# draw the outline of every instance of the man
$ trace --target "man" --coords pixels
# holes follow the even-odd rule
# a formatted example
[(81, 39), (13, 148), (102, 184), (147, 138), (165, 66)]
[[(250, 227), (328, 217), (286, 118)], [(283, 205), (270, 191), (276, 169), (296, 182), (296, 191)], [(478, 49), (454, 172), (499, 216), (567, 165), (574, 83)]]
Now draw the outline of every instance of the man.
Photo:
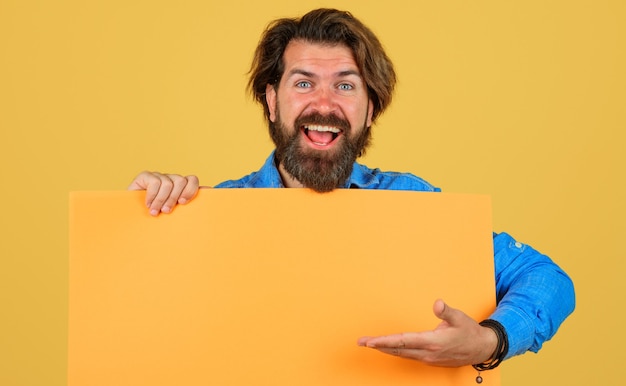
[[(221, 183), (215, 188), (232, 188), (303, 187), (325, 192), (338, 188), (384, 189), (426, 191), (440, 190), (414, 175), (371, 169), (355, 162), (369, 145), (371, 125), (390, 103), (396, 79), (393, 66), (375, 35), (349, 13), (330, 9), (318, 9), (310, 12), (298, 19), (280, 19), (271, 23), (262, 37), (255, 54), (248, 86), (257, 101), (263, 105), (275, 149), (260, 170), (242, 178)], [(497, 307), (489, 319), (480, 323), (440, 300), (435, 301), (433, 312), (442, 322), (432, 331), (412, 332), (376, 337), (362, 337), (357, 344), (390, 354), (417, 360), (435, 366), (455, 366), (474, 365), (478, 370), (493, 369), (505, 359), (529, 351), (538, 351), (544, 342), (553, 336), (562, 322), (574, 310), (574, 292), (572, 283), (566, 274), (547, 257), (505, 234), (494, 234)], [(169, 213), (175, 205), (188, 203), (200, 189), (197, 177), (143, 172), (128, 187), (133, 190), (146, 189), (146, 204), (152, 214)]]

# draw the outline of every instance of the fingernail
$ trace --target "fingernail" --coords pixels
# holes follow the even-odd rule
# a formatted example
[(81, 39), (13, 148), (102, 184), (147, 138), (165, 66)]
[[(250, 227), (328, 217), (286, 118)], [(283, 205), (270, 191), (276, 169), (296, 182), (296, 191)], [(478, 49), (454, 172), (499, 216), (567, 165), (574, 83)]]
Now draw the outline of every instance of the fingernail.
[(150, 210), (150, 215), (155, 216), (156, 216), (160, 213), (155, 209), (151, 209), (153, 210)]
[(187, 203), (187, 199), (183, 198), (180, 198), (178, 201), (179, 204), (185, 204)]
[(164, 213), (170, 213), (171, 209), (170, 207), (166, 206), (165, 206), (160, 210)]

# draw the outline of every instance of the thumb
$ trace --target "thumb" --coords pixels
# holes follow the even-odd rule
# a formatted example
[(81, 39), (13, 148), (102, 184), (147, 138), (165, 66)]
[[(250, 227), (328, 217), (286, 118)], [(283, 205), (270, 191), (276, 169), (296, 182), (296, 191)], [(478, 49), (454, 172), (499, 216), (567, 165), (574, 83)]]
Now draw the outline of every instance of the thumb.
[(436, 317), (447, 323), (449, 325), (455, 325), (459, 320), (462, 315), (460, 311), (449, 306), (442, 300), (438, 298), (435, 302), (433, 306), (433, 311)]

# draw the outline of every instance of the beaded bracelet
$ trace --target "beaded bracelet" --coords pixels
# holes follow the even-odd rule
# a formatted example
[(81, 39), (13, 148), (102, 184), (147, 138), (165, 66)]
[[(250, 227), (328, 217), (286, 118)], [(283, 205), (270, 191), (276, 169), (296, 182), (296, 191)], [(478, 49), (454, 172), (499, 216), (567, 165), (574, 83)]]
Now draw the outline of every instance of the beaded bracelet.
[(508, 352), (509, 345), (507, 336), (504, 327), (499, 322), (492, 319), (486, 319), (479, 323), (481, 326), (491, 328), (495, 333), (497, 337), (497, 345), (495, 350), (490, 359), (482, 363), (473, 365), (471, 366), (479, 372), (476, 378), (476, 383), (479, 384), (483, 382), (483, 379), (480, 374), (483, 371), (494, 369), (499, 366), (506, 356)]

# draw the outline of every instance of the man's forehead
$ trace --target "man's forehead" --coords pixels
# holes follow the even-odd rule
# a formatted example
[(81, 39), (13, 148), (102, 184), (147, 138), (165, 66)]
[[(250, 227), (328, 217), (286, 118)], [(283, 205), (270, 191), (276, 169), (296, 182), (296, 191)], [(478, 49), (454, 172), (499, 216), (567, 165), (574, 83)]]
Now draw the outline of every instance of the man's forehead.
[(358, 67), (355, 61), (352, 50), (346, 45), (339, 43), (335, 44), (331, 43), (321, 43), (298, 40), (293, 40), (286, 47), (283, 57), (283, 62), (285, 66), (285, 70), (288, 72), (295, 68), (306, 67), (320, 67), (335, 66), (342, 69), (339, 71), (359, 74)]

